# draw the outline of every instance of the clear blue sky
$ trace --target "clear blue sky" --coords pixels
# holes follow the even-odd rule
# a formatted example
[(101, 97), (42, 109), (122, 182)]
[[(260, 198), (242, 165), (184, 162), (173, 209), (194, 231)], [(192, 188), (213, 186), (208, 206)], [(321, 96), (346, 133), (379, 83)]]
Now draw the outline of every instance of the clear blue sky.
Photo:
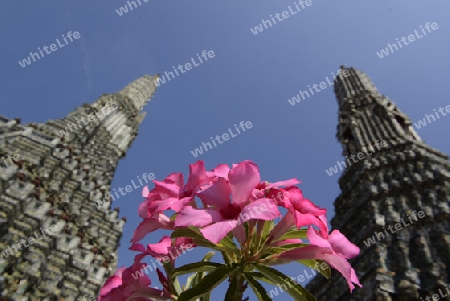
[[(249, 30), (276, 13), (282, 13), (295, 3), (290, 0), (264, 1), (149, 1), (120, 17), (115, 10), (127, 3), (123, 0), (29, 1), (3, 1), (0, 10), (0, 37), (2, 41), (0, 83), (2, 93), (0, 114), (11, 118), (21, 117), (24, 123), (45, 121), (63, 117), (78, 106), (95, 101), (102, 94), (118, 91), (131, 81), (145, 74), (163, 73), (172, 70), (172, 66), (186, 63), (204, 50), (214, 50), (215, 57), (160, 87), (155, 96), (145, 109), (149, 113), (140, 128), (140, 133), (127, 155), (119, 164), (112, 188), (124, 187), (139, 175), (152, 172), (158, 180), (175, 171), (188, 172), (188, 164), (195, 162), (191, 150), (210, 140), (210, 136), (221, 135), (241, 121), (252, 121), (253, 128), (198, 157), (204, 160), (209, 170), (220, 163), (230, 164), (249, 159), (259, 164), (263, 179), (273, 181), (296, 177), (301, 180), (305, 195), (318, 205), (329, 209), (329, 220), (333, 215), (333, 201), (339, 195), (338, 175), (328, 176), (325, 171), (342, 159), (340, 146), (335, 139), (337, 120), (337, 104), (331, 86), (294, 106), (290, 105), (287, 100), (314, 83), (318, 84), (343, 64), (351, 65), (367, 73), (381, 92), (389, 97), (415, 122), (436, 109), (450, 105), (448, 93), (450, 39), (449, 2), (442, 0), (426, 2), (406, 0), (396, 1), (314, 1), (311, 6), (257, 35)], [(141, 190), (135, 190), (116, 201), (113, 207), (121, 207), (121, 216), (128, 217), (119, 252), (119, 265), (131, 264), (134, 253), (127, 250), (132, 233), (140, 221), (136, 208), (141, 201)], [(445, 153), (450, 154), (449, 131), (450, 117), (443, 117), (417, 131), (427, 143)], [(17, 63), (39, 48), (48, 45), (69, 31), (78, 31), (82, 37), (24, 68)], [(375, 53), (391, 43), (420, 29), (427, 22), (436, 22), (440, 28), (381, 59)], [(181, 264), (198, 259), (203, 252), (194, 251), (180, 259)], [(298, 276), (300, 267), (294, 264), (282, 269), (290, 276)], [(160, 235), (156, 235), (145, 241), (155, 243)], [(220, 287), (214, 295), (220, 297), (225, 291)], [(287, 300), (287, 294), (277, 299)], [(153, 281), (157, 282), (155, 275), (150, 275)]]

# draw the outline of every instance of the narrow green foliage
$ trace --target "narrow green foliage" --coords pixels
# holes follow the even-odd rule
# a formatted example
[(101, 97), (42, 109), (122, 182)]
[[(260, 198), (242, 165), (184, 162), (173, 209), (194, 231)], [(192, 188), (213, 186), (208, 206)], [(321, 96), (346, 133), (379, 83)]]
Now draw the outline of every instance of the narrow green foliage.
[(266, 291), (262, 285), (254, 279), (250, 273), (244, 273), (245, 277), (255, 294), (258, 298), (259, 301), (270, 301), (271, 299), (268, 295)]
[(255, 265), (257, 270), (258, 270), (268, 278), (272, 280), (277, 285), (283, 286), (286, 290), (287, 293), (297, 301), (317, 301), (315, 297), (309, 292), (300, 285), (286, 275), (272, 268), (259, 264)]
[(209, 293), (217, 286), (238, 269), (238, 267), (235, 263), (231, 265), (224, 265), (211, 272), (200, 280), (197, 285), (181, 293), (177, 301), (187, 301), (196, 300), (204, 295)]

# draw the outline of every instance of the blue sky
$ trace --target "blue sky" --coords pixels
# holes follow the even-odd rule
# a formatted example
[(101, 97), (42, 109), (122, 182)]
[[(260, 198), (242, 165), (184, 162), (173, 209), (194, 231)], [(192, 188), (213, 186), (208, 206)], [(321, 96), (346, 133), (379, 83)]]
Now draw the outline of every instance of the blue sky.
[[(447, 93), (450, 43), (449, 3), (443, 0), (428, 2), (410, 0), (366, 2), (312, 0), (311, 6), (256, 35), (249, 30), (276, 13), (282, 13), (295, 3), (290, 0), (264, 1), (149, 1), (120, 17), (115, 10), (127, 4), (124, 0), (94, 1), (81, 0), (66, 2), (52, 0), (43, 2), (30, 1), (2, 2), (0, 12), (0, 37), (2, 41), (0, 86), (3, 96), (0, 102), (0, 114), (11, 118), (21, 117), (23, 123), (40, 122), (63, 117), (78, 106), (95, 101), (101, 94), (115, 92), (142, 75), (172, 71), (172, 66), (186, 63), (204, 50), (214, 50), (215, 57), (161, 86), (145, 110), (148, 114), (140, 129), (140, 134), (117, 169), (112, 188), (124, 187), (142, 173), (154, 173), (158, 180), (175, 171), (188, 172), (188, 165), (202, 158), (209, 170), (220, 163), (230, 164), (249, 159), (259, 164), (263, 180), (273, 181), (297, 177), (306, 196), (318, 205), (329, 209), (329, 220), (333, 215), (333, 201), (339, 195), (338, 175), (329, 176), (325, 171), (342, 159), (340, 146), (335, 138), (337, 122), (337, 103), (331, 86), (292, 107), (287, 101), (309, 85), (322, 82), (344, 64), (363, 70), (370, 76), (381, 93), (387, 95), (415, 122), (436, 110), (450, 104), (450, 99)], [(127, 250), (132, 233), (140, 221), (136, 208), (141, 201), (141, 190), (135, 190), (116, 201), (113, 207), (121, 207), (121, 215), (128, 218), (119, 252), (119, 265), (131, 264), (134, 253)], [(418, 130), (418, 134), (430, 145), (445, 153), (450, 153), (448, 134), (450, 117), (443, 117)], [(250, 121), (254, 125), (251, 129), (195, 158), (190, 152), (214, 135), (221, 135), (241, 121)], [(24, 68), (17, 63), (39, 48), (48, 45), (69, 31), (78, 31), (82, 37)], [(438, 29), (381, 59), (376, 53), (391, 43), (420, 29), (427, 22), (438, 22)], [(193, 251), (179, 261), (185, 263), (199, 258), (203, 252)], [(290, 277), (299, 275), (299, 265), (282, 268)], [(146, 241), (155, 243), (159, 234)], [(221, 297), (223, 287), (214, 294)]]

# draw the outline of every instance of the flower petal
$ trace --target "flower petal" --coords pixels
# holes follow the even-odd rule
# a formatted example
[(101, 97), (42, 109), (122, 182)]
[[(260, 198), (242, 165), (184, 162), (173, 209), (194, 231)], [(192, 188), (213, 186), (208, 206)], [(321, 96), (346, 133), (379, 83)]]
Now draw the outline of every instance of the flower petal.
[(148, 196), (149, 192), (148, 186), (145, 186), (142, 191), (142, 197), (146, 198)]
[(233, 234), (236, 238), (239, 243), (243, 245), (246, 241), (246, 237), (245, 228), (243, 223), (238, 222), (236, 227), (232, 230)]
[(231, 189), (232, 197), (232, 202), (237, 205), (242, 206), (246, 203), (250, 195), (253, 191), (260, 181), (260, 176), (258, 168), (254, 163), (249, 161), (245, 161), (236, 165), (229, 173), (229, 180)]
[(153, 257), (157, 257), (160, 255), (167, 255), (172, 244), (172, 239), (168, 236), (164, 236), (158, 243), (154, 244), (148, 244), (147, 247), (147, 253), (153, 256)]
[(202, 200), (209, 205), (216, 207), (217, 209), (221, 209), (225, 207), (230, 203), (230, 199), (231, 189), (228, 182), (224, 178), (220, 178), (208, 188), (196, 194)]
[(110, 276), (112, 277), (108, 278), (106, 282), (100, 291), (100, 297), (104, 297), (109, 294), (111, 290), (118, 287), (122, 284), (122, 280), (121, 277), (115, 276)]
[(218, 222), (204, 228), (200, 230), (204, 237), (212, 242), (217, 244), (218, 243), (231, 231), (237, 226), (237, 221), (235, 220), (227, 220), (219, 222)]
[(173, 181), (178, 187), (183, 187), (184, 183), (184, 177), (182, 173), (180, 172), (176, 173), (173, 173), (166, 177), (166, 181), (167, 180)]
[(198, 160), (195, 164), (190, 164), (189, 167), (190, 171), (188, 180), (185, 187), (185, 191), (189, 194), (195, 193), (195, 190), (205, 181), (206, 177), (206, 172), (205, 168), (204, 163), (202, 160)]
[(294, 214), (290, 211), (288, 211), (284, 217), (277, 223), (271, 233), (272, 238), (270, 239), (273, 241), (278, 239), (285, 234), (288, 229), (295, 225), (295, 221)]
[(215, 176), (219, 177), (224, 178), (227, 180), (228, 180), (228, 176), (230, 169), (228, 165), (226, 164), (220, 164), (211, 171), (206, 173), (211, 176)]
[(293, 186), (301, 183), (302, 182), (295, 178), (292, 178), (292, 179), (281, 181), (280, 181), (273, 183), (269, 183), (266, 188), (267, 189), (273, 188), (277, 188), (281, 186), (287, 187), (289, 186)]
[(153, 180), (155, 187), (154, 191), (159, 193), (163, 192), (173, 197), (179, 197), (181, 193), (181, 187), (176, 184), (176, 183), (170, 180), (160, 181)]
[(266, 198), (262, 198), (247, 205), (243, 208), (239, 215), (239, 220), (240, 218), (243, 223), (251, 219), (266, 220), (273, 220), (279, 216), (281, 216), (277, 206), (273, 200)]
[(145, 219), (140, 223), (135, 231), (133, 236), (131, 240), (132, 243), (136, 243), (139, 241), (149, 233), (161, 228), (161, 229), (172, 230), (174, 225), (173, 221), (171, 221), (168, 217), (163, 214), (157, 214), (157, 215), (151, 218), (147, 218)]
[(360, 249), (355, 245), (348, 240), (346, 236), (345, 236), (338, 230), (333, 230), (330, 234), (328, 238), (329, 244), (330, 242), (331, 246), (335, 252), (342, 255), (343, 257), (348, 259), (356, 257), (360, 253)]
[(209, 225), (214, 222), (219, 221), (223, 219), (219, 212), (213, 209), (199, 209), (201, 210), (194, 209), (190, 206), (185, 206), (179, 213), (175, 220), (175, 226), (178, 227), (197, 226), (197, 227), (201, 226), (205, 226)]
[(307, 231), (307, 236), (309, 241), (311, 245), (317, 246), (322, 248), (326, 248), (332, 250), (332, 247), (330, 243), (327, 239), (325, 239), (316, 232), (312, 226), (310, 226)]
[(298, 211), (293, 211), (295, 217), (296, 223), (297, 228), (300, 228), (304, 226), (314, 225), (318, 227), (319, 227), (320, 231), (321, 231), (322, 237), (327, 237), (327, 234), (328, 228), (319, 217), (315, 216), (311, 214), (304, 214)]

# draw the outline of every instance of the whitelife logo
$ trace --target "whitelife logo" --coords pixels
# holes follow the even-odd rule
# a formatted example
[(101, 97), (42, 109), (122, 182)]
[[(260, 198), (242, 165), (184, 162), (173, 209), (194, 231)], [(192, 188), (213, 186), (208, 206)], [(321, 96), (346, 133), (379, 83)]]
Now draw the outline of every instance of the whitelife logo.
[[(410, 224), (406, 223), (403, 218), (399, 219), (401, 220), (393, 226), (391, 225), (388, 226), (389, 231), (393, 234), (397, 232), (395, 231), (399, 231), (404, 227), (411, 225), (415, 220), (417, 223), (418, 219), (417, 217), (421, 218), (425, 217), (425, 215), (424, 211), (419, 211), (417, 214), (415, 210), (411, 214), (411, 216), (407, 215)], [(376, 237), (380, 242), (380, 236), (384, 239), (389, 236), (389, 235), (386, 228), (383, 232), (387, 235), (386, 236), (381, 232), (375, 232), (375, 235), (362, 242), (368, 247), (376, 243)], [(414, 221), (410, 219), (413, 217)], [(391, 229), (395, 227), (395, 230)]]
[[(288, 6), (289, 10), (290, 11), (284, 11), (280, 14), (281, 13), (276, 13), (275, 16), (279, 22), (280, 22), (304, 10), (308, 7), (312, 5), (312, 0), (308, 0), (304, 1), (303, 0), (299, 0), (298, 3), (294, 2), (295, 8), (296, 6), (297, 11), (293, 10), (291, 6)], [(272, 21), (275, 26), (277, 24), (273, 16), (271, 15), (270, 15), (272, 22), (269, 20), (266, 20), (262, 19), (262, 23), (255, 27), (250, 29), (253, 34), (256, 35), (263, 32), (265, 27), (265, 29), (266, 29), (270, 28), (266, 25), (273, 26)], [(301, 10), (299, 6), (299, 4), (302, 8)]]
[[(189, 62), (184, 64), (184, 65), (179, 64), (176, 69), (175, 65), (172, 67), (177, 77), (181, 75), (177, 72), (177, 69), (183, 74), (190, 70), (192, 70), (192, 65), (194, 66), (195, 67), (199, 66), (204, 63), (204, 62), (200, 56), (197, 52), (197, 56), (199, 63), (197, 64), (194, 58), (191, 58), (191, 60), (192, 64)], [(175, 74), (170, 71), (165, 71), (163, 75), (159, 77), (156, 83), (158, 87), (161, 85), (166, 83), (166, 80), (171, 81), (170, 75), (174, 80), (175, 78)], [(208, 61), (208, 57), (211, 59), (215, 57), (215, 54), (213, 50), (208, 51), (204, 50), (201, 55), (205, 61), (205, 62)], [(184, 66), (185, 70), (182, 70)]]
[[(51, 44), (50, 47), (44, 46), (42, 50), (38, 46), (38, 50), (41, 55), (41, 57), (40, 57), (38, 53), (34, 53), (30, 52), (30, 56), (29, 56), (21, 61), (18, 62), (21, 67), (24, 68), (32, 63), (31, 60), (32, 59), (34, 63), (36, 61), (35, 56), (38, 60), (42, 57), (44, 57), (44, 53), (41, 51), (43, 50), (47, 53), (45, 54), (50, 54), (63, 47), (69, 44), (69, 43), (64, 35), (62, 35), (63, 38), (66, 44), (61, 44), (58, 37), (56, 40), (59, 47), (59, 49), (55, 44)], [(67, 34), (67, 38), (73, 43), (73, 39), (78, 39), (81, 37), (79, 32), (77, 31), (76, 31), (72, 33), (70, 30)], [(48, 48), (50, 48), (50, 52), (49, 53)]]
[[(195, 157), (200, 156), (198, 155), (203, 154), (203, 147), (206, 153), (208, 150), (207, 145), (211, 149), (213, 148), (210, 142), (203, 142), (200, 148), (195, 148), (195, 150), (190, 152)], [(220, 144), (230, 139), (228, 133), (225, 133), (220, 136), (216, 134), (216, 138), (210, 137), (211, 141), (214, 145), (214, 147), (218, 147), (217, 146), (214, 140), (215, 140)], [(251, 122), (249, 121), (245, 122), (245, 126), (243, 121), (241, 121), (239, 125), (240, 128), (245, 132), (246, 129), (251, 129), (253, 126)], [(237, 134), (233, 134), (232, 130), (229, 127), (228, 131), (230, 134), (232, 139), (241, 133), (236, 124), (234, 124)], [(221, 137), (223, 140), (222, 142), (220, 139)]]
[[(14, 245), (13, 245), (9, 247), (4, 251), (0, 253), (0, 263), (4, 261), (3, 257), (4, 258), (8, 258), (6, 257), (11, 256), (18, 252), (18, 250), (22, 250), (22, 246), (27, 247), (33, 244), (37, 241), (32, 237), (28, 237), (28, 243), (27, 245), (27, 240), (23, 239), (22, 239)], [(53, 225), (50, 230), (47, 226), (45, 230), (41, 228), (40, 227), (40, 231), (43, 236), (39, 236), (39, 232), (37, 231), (34, 232), (34, 235), (38, 241), (49, 237), (46, 235), (52, 235), (52, 231), (56, 233), (57, 229), (57, 225)], [(14, 249), (14, 252), (11, 250)]]
[[(415, 35), (413, 34), (408, 35), (407, 40), (408, 38), (409, 44), (406, 40), (406, 37), (402, 36), (401, 40), (405, 46), (408, 45), (416, 40), (417, 39), (415, 38), (420, 39), (428, 34), (426, 32), (422, 26), (420, 25), (421, 31), (422, 29), (423, 36), (418, 33), (417, 30), (414, 30)], [(384, 57), (389, 55), (389, 54), (399, 50), (396, 44), (392, 44), (388, 43), (387, 47), (379, 52), (376, 52), (376, 53), (380, 59), (384, 58)], [(428, 22), (425, 25), (426, 30), (427, 28), (428, 33), (431, 33), (430, 26), (432, 30), (436, 30), (439, 28), (437, 23), (435, 22), (432, 23)], [(402, 45), (400, 42), (398, 38), (396, 38), (398, 46), (402, 49)]]
[[(101, 200), (99, 200), (95, 201), (98, 210), (99, 209), (100, 210), (104, 208), (105, 204), (109, 204), (110, 198), (114, 201), (120, 198), (115, 188), (114, 187), (113, 191), (116, 197), (116, 199), (112, 193), (106, 194), (108, 195)], [(140, 188), (144, 185), (141, 180), (141, 179), (138, 175), (137, 178), (141, 186), (137, 186), (134, 181), (135, 180), (131, 180), (131, 184), (132, 182), (133, 187), (131, 185), (126, 185), (125, 188), (126, 193), (125, 192), (124, 194), (122, 186), (117, 189), (120, 193), (124, 197), (127, 193), (132, 192), (134, 186), (134, 189)], [(149, 173), (151, 174), (143, 173), (142, 178), (147, 185), (149, 179), (150, 181), (155, 179), (155, 177), (154, 173)]]

